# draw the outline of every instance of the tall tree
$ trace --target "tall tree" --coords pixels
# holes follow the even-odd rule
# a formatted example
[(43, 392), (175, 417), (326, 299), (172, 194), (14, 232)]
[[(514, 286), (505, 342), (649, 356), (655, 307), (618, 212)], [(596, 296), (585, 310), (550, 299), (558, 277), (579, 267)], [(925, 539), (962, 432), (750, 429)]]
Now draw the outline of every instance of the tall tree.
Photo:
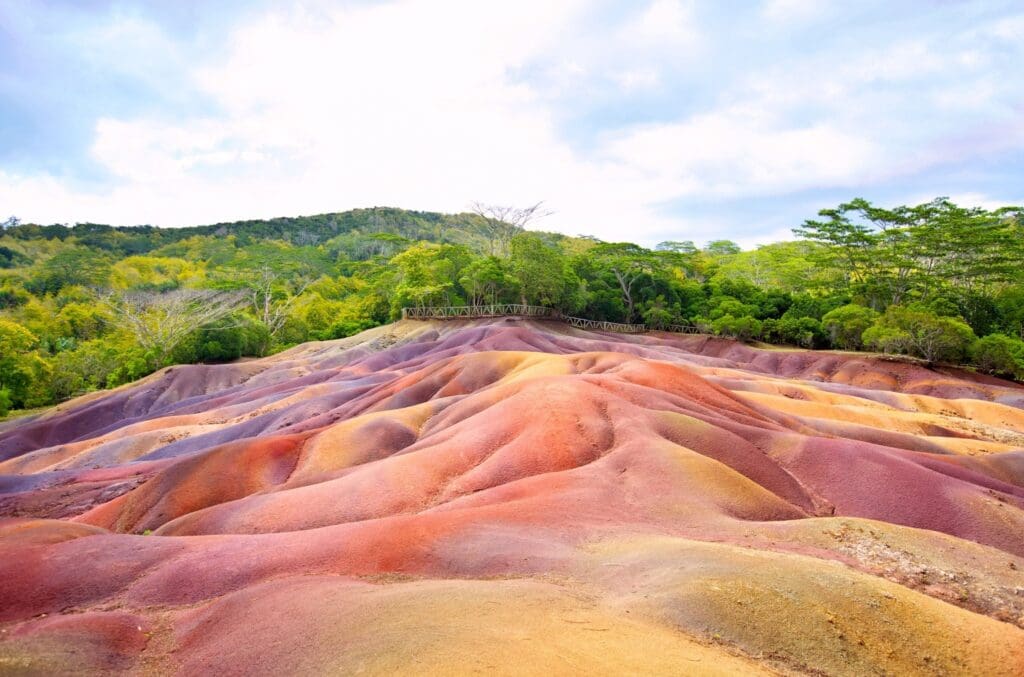
[(46, 371), (46, 365), (35, 350), (38, 343), (37, 337), (25, 328), (10, 320), (0, 317), (0, 415), (5, 414), (8, 408), (25, 406), (30, 400), (33, 387), (38, 387), (40, 379), (44, 378)]
[(475, 224), (479, 234), (487, 240), (489, 249), (488, 253), (493, 256), (507, 256), (512, 238), (524, 231), (527, 225), (534, 220), (550, 215), (551, 211), (543, 209), (541, 202), (525, 207), (487, 204), (480, 202), (472, 202), (471, 210), (478, 218)]
[(945, 281), (962, 290), (990, 289), (1013, 279), (1020, 270), (1020, 262), (1024, 252), (1024, 237), (1018, 209), (1008, 208), (994, 212), (979, 208), (964, 208), (956, 205), (945, 198), (938, 198), (932, 202), (910, 209), (918, 217), (913, 229), (913, 233), (921, 261), (922, 272), (935, 280)]
[(820, 220), (806, 220), (801, 227), (793, 229), (795, 234), (807, 240), (821, 244), (815, 251), (814, 259), (818, 266), (836, 268), (841, 272), (841, 278), (846, 286), (857, 287), (867, 281), (870, 277), (871, 258), (876, 242), (871, 228), (863, 223), (856, 223), (852, 221), (843, 205), (836, 209), (822, 209), (818, 213)]
[(826, 245), (815, 252), (819, 265), (838, 267), (853, 294), (863, 294), (874, 308), (881, 309), (890, 304), (898, 304), (905, 300), (917, 281), (918, 264), (913, 247), (911, 226), (915, 223), (916, 215), (909, 208), (901, 207), (891, 210), (876, 207), (861, 197), (832, 209), (820, 210), (819, 215), (828, 219), (819, 221), (809, 220), (793, 231), (799, 236)]
[(277, 337), (288, 319), (292, 307), (314, 280), (331, 269), (320, 250), (309, 247), (295, 247), (273, 242), (247, 248), (225, 267), (227, 275), (223, 283), (226, 288), (244, 291), (253, 315), (266, 329), (271, 340)]
[(443, 245), (420, 243), (409, 248), (392, 258), (389, 263), (392, 312), (393, 317), (398, 317), (404, 306), (456, 305), (463, 302), (456, 284), (462, 271), (469, 263), (472, 257), (468, 249), (459, 245)]
[(648, 250), (631, 243), (602, 243), (589, 252), (590, 256), (602, 267), (613, 275), (618, 285), (626, 313), (626, 322), (636, 322), (636, 302), (635, 289), (638, 282), (643, 276), (653, 272), (659, 259)]
[(193, 332), (228, 315), (245, 307), (247, 300), (243, 292), (202, 289), (180, 289), (162, 293), (152, 292), (111, 292), (102, 297), (102, 302), (110, 309), (117, 324), (131, 334), (143, 350), (151, 355), (158, 366), (163, 364), (176, 347)]
[(691, 255), (696, 254), (699, 250), (691, 240), (679, 241), (669, 240), (658, 243), (655, 248), (656, 251), (665, 251)]
[(75, 246), (62, 249), (42, 264), (32, 284), (40, 293), (55, 293), (67, 286), (97, 286), (105, 284), (111, 274), (111, 266), (107, 256), (82, 246)]
[(738, 244), (730, 240), (722, 239), (709, 241), (702, 249), (708, 253), (717, 256), (728, 256), (740, 253), (742, 250)]
[(535, 233), (521, 232), (510, 241), (510, 269), (518, 280), (522, 303), (554, 307), (559, 307), (566, 292), (566, 259), (559, 249), (547, 243), (542, 236)]
[(467, 301), (471, 305), (495, 304), (502, 292), (508, 293), (513, 290), (518, 290), (519, 281), (507, 270), (504, 261), (492, 255), (474, 260), (464, 270), (459, 280), (460, 284), (467, 294)]

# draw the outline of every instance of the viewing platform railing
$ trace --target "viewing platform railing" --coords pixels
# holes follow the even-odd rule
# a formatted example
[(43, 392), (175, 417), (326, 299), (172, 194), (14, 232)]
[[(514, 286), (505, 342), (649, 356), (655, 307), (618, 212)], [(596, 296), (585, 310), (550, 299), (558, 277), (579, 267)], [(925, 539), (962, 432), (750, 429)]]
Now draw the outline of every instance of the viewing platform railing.
[(402, 319), (471, 319), (501, 317), (536, 317), (557, 319), (561, 316), (556, 310), (547, 307), (516, 304), (494, 304), (489, 305), (414, 307), (407, 307), (402, 310)]
[(692, 325), (670, 325), (661, 330), (676, 333), (681, 333), (698, 334), (702, 333), (699, 327)]
[(561, 316), (561, 319), (571, 326), (582, 329), (634, 334), (645, 333), (649, 329), (643, 324), (629, 324), (595, 320), (566, 316)]
[[(630, 324), (596, 320), (567, 316), (552, 308), (519, 304), (492, 304), (488, 305), (408, 307), (402, 309), (402, 319), (417, 320), (436, 320), (481, 319), (501, 317), (533, 318), (559, 320), (579, 329), (634, 334), (645, 333), (653, 329), (644, 324)], [(697, 327), (690, 325), (670, 325), (660, 330), (678, 333), (701, 333)]]

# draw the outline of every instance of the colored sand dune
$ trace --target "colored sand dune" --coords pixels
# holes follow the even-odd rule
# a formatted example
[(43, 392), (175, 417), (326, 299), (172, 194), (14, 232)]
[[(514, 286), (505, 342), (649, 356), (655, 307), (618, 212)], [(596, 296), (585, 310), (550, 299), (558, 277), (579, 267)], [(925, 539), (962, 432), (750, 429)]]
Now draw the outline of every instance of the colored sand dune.
[(709, 337), (660, 334), (629, 336), (581, 331), (558, 323), (496, 320), (435, 323), (406, 321), (340, 341), (308, 344), (257, 362), (169, 368), (134, 385), (77, 400), (37, 417), (0, 425), (0, 673), (309, 674), (313, 673), (656, 674), (1024, 674), (1024, 388), (994, 379), (852, 354), (757, 349)]

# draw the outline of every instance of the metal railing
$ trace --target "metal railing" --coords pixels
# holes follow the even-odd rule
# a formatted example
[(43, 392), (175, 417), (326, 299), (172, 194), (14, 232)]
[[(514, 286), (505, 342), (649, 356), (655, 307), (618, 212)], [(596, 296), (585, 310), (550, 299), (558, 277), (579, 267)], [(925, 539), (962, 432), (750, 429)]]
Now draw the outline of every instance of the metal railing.
[[(402, 319), (421, 320), (482, 319), (488, 318), (507, 317), (537, 318), (558, 320), (580, 329), (633, 334), (645, 333), (651, 330), (647, 325), (620, 323), (567, 316), (552, 308), (520, 304), (490, 304), (486, 305), (408, 307), (402, 309)], [(697, 327), (690, 325), (670, 325), (660, 330), (678, 333), (701, 333)]]

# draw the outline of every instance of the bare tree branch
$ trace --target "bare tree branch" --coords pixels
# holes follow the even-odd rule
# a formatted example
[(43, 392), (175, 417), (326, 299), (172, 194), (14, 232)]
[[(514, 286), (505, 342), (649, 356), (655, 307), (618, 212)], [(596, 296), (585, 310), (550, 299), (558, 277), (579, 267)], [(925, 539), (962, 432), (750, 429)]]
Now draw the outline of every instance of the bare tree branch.
[(109, 292), (99, 298), (113, 313), (117, 324), (133, 333), (142, 348), (156, 355), (161, 363), (190, 334), (203, 326), (220, 319), (246, 306), (246, 297), (242, 292), (199, 289), (179, 289), (163, 293), (149, 292)]
[(541, 208), (543, 201), (527, 207), (492, 205), (476, 201), (471, 204), (471, 212), (480, 217), (477, 227), (478, 231), (488, 242), (490, 255), (507, 255), (510, 241), (515, 235), (524, 230), (531, 221), (551, 215), (553, 211)]

